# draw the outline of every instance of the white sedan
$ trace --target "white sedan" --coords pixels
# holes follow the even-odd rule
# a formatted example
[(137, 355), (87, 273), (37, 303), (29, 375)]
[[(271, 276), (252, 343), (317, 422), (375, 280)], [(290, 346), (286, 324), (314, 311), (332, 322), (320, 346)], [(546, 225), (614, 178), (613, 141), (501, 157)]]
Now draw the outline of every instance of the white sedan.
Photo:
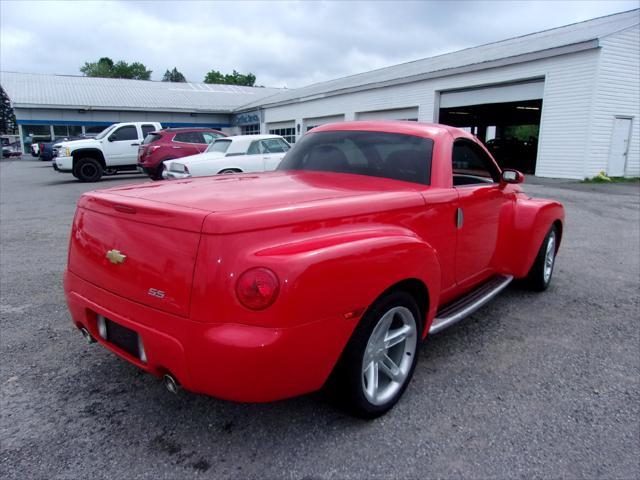
[(163, 179), (178, 179), (219, 174), (249, 172), (258, 172), (275, 170), (286, 153), (291, 147), (282, 137), (275, 135), (241, 135), (216, 139), (203, 153), (165, 162), (166, 168), (163, 173)]

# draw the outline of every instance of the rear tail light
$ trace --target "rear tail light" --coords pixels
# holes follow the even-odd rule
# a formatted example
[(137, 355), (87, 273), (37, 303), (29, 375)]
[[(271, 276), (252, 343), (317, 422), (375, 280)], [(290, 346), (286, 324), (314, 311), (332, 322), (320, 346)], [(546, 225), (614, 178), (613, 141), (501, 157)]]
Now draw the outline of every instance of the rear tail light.
[(44, 145), (43, 143), (39, 143), (39, 149), (40, 151), (44, 150)]
[(246, 307), (253, 310), (262, 310), (273, 304), (277, 297), (279, 292), (279, 280), (275, 273), (269, 269), (261, 267), (246, 270), (238, 279), (236, 285), (236, 294), (240, 302)]

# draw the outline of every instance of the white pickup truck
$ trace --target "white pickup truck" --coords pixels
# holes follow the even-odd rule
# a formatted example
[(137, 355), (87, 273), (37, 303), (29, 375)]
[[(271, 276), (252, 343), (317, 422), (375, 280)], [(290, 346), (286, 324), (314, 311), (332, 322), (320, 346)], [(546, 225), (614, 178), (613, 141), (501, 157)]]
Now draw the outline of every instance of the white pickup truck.
[(148, 133), (162, 129), (162, 125), (157, 122), (128, 122), (110, 125), (94, 138), (63, 142), (54, 146), (53, 168), (60, 172), (72, 173), (80, 182), (94, 182), (99, 181), (103, 174), (114, 174), (120, 171), (129, 171), (133, 173), (137, 172), (137, 164), (138, 148), (144, 138)]

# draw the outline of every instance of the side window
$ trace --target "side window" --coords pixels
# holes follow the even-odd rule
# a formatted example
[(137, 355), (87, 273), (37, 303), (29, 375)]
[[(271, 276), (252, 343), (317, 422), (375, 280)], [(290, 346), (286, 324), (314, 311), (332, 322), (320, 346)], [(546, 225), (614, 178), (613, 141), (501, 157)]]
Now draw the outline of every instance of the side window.
[(452, 158), (453, 186), (481, 184), (499, 182), (499, 172), (490, 158), (479, 146), (472, 141), (464, 139), (457, 139), (454, 144)]
[(203, 135), (202, 132), (192, 132), (192, 142), (195, 143), (200, 144), (204, 144), (206, 143)]
[(265, 147), (265, 153), (281, 153), (285, 152), (285, 151), (279, 141), (278, 140), (280, 139), (267, 139), (263, 141), (263, 143)]
[(174, 140), (174, 141), (184, 143), (205, 143), (202, 139), (197, 136), (196, 132), (183, 132), (175, 135)]
[(261, 141), (256, 141), (252, 142), (247, 152), (248, 155), (252, 155), (264, 153), (264, 146)]
[(282, 139), (277, 139), (277, 140), (282, 147), (283, 151), (286, 152), (290, 150), (291, 148), (291, 147), (287, 142)]
[(143, 140), (150, 132), (156, 131), (156, 127), (152, 125), (145, 124), (141, 126)]
[(124, 126), (117, 129), (110, 137), (113, 141), (123, 141), (138, 140), (138, 135), (137, 130), (135, 126), (131, 125), (132, 126)]
[(204, 143), (209, 144), (214, 142), (217, 138), (223, 137), (219, 134), (215, 134), (207, 132), (203, 132), (202, 135), (204, 139)]

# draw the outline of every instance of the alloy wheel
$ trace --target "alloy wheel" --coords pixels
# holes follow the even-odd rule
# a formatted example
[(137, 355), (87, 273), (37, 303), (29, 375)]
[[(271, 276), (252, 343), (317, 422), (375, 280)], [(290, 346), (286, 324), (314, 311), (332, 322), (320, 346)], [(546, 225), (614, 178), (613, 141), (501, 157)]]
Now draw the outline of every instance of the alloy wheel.
[(362, 365), (362, 386), (364, 395), (371, 404), (381, 405), (389, 401), (404, 385), (411, 371), (417, 347), (417, 330), (416, 321), (411, 311), (403, 306), (396, 306), (387, 311), (380, 319), (373, 330), (364, 353)]

